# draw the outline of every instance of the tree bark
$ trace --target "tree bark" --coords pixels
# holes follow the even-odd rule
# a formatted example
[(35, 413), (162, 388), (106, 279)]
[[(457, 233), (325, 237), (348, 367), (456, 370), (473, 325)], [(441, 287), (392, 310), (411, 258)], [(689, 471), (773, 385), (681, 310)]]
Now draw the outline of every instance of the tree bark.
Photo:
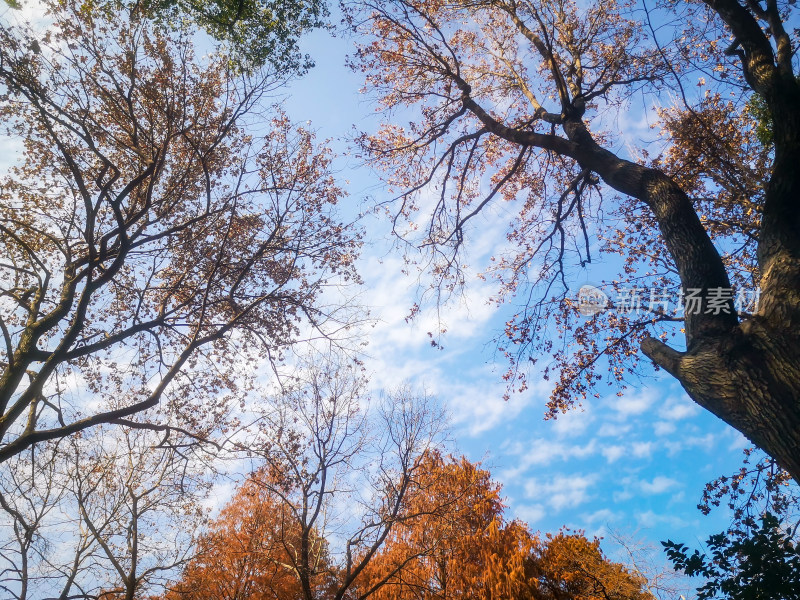
[(675, 350), (652, 337), (642, 343), (642, 352), (678, 380), (694, 402), (722, 419), (775, 459), (796, 481), (800, 482), (800, 366), (797, 361), (800, 353), (800, 213), (800, 152), (797, 141), (800, 137), (800, 94), (792, 90), (793, 82), (782, 87), (789, 90), (789, 100), (775, 93), (773, 113), (776, 131), (776, 158), (767, 193), (758, 256), (761, 269), (761, 300), (757, 314), (740, 322), (731, 299), (726, 310), (719, 312), (708, 309), (708, 290), (731, 286), (721, 257), (702, 224), (687, 194), (663, 172), (625, 160), (598, 145), (579, 117), (564, 121), (566, 138), (511, 130), (492, 118), (469, 97), (469, 87), (464, 83), (465, 106), (475, 114), (489, 131), (516, 143), (546, 148), (575, 159), (584, 168), (595, 172), (613, 189), (643, 201), (655, 215), (668, 250), (678, 270), (683, 288), (701, 290), (702, 301), (697, 311), (685, 315), (686, 353)]
[[(685, 315), (686, 352), (679, 352), (650, 337), (642, 345), (643, 353), (677, 379), (695, 402), (739, 431), (776, 460), (796, 481), (800, 482), (800, 357), (800, 228), (797, 205), (800, 200), (800, 155), (795, 144), (776, 152), (776, 159), (768, 189), (758, 253), (761, 270), (761, 299), (757, 313), (740, 322), (730, 302), (725, 313), (714, 314), (707, 304), (708, 290), (715, 288), (731, 288), (722, 260), (703, 227), (687, 195), (663, 173), (621, 159), (596, 145), (581, 122), (565, 126), (568, 137), (582, 148), (575, 157), (581, 165), (596, 172), (614, 189), (642, 200), (656, 216), (662, 236), (679, 272), (684, 289), (699, 288), (703, 299), (697, 311)], [(795, 109), (793, 116), (784, 113), (781, 135), (788, 140), (800, 140), (799, 116)], [(796, 127), (796, 134), (786, 135), (787, 130)]]
[[(641, 351), (678, 380), (694, 402), (722, 419), (775, 459), (796, 481), (800, 482), (800, 284), (800, 85), (792, 71), (790, 55), (782, 43), (779, 16), (771, 20), (777, 42), (777, 57), (757, 20), (735, 0), (706, 0), (729, 27), (744, 48), (739, 55), (746, 81), (765, 99), (773, 120), (775, 158), (766, 192), (757, 255), (760, 273), (760, 301), (756, 313), (740, 322), (733, 310), (724, 315), (706, 314), (705, 301), (696, 315), (686, 315), (686, 352), (678, 352), (651, 337), (643, 342)], [(701, 288), (705, 297), (710, 288), (730, 286), (722, 261), (684, 191), (662, 173), (624, 161), (598, 146), (580, 120), (565, 124), (565, 134), (581, 148), (575, 157), (581, 165), (596, 171), (612, 188), (642, 200), (656, 216), (665, 244), (678, 269), (684, 289)]]
[[(737, 315), (732, 298), (719, 308), (711, 299), (722, 299), (722, 290), (732, 297), (730, 281), (724, 262), (686, 192), (664, 172), (626, 160), (599, 145), (583, 119), (592, 91), (582, 88), (582, 76), (576, 76), (569, 86), (566, 72), (581, 70), (580, 63), (564, 64), (544, 34), (552, 24), (538, 20), (539, 35), (524, 25), (521, 13), (514, 2), (475, 2), (474, 7), (504, 11), (542, 59), (541, 68), (552, 81), (551, 96), (559, 102), (559, 112), (542, 112), (534, 99), (534, 112), (526, 123), (505, 123), (477, 101), (469, 82), (470, 70), (462, 67), (454, 49), (439, 50), (446, 37), (430, 17), (423, 27), (437, 30), (437, 43), (428, 44), (422, 34), (412, 42), (432, 58), (430, 70), (458, 87), (462, 109), (418, 139), (431, 145), (466, 110), (481, 123), (475, 135), (492, 134), (522, 149), (537, 148), (575, 160), (584, 171), (595, 172), (610, 188), (643, 202), (655, 217), (667, 252), (675, 265), (684, 291), (692, 290), (701, 301), (694, 311), (685, 310), (686, 351), (680, 352), (651, 337), (642, 342), (642, 352), (677, 379), (695, 402), (725, 421), (770, 455), (800, 483), (800, 300), (800, 88), (792, 60), (797, 55), (774, 0), (765, 3), (736, 0), (703, 0), (712, 14), (703, 17), (720, 18), (735, 40), (725, 53), (739, 59), (745, 81), (765, 102), (773, 120), (774, 160), (763, 203), (757, 255), (761, 302), (753, 315)], [(554, 127), (537, 129), (529, 125), (539, 120)], [(561, 124), (563, 132), (557, 134), (554, 126)], [(407, 32), (405, 22), (398, 29)]]

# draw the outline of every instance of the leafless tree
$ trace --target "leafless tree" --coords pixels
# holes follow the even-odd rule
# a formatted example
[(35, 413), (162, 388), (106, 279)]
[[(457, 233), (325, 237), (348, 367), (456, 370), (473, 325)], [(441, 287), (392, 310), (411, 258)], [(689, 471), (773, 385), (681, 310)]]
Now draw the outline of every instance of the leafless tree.
[[(300, 531), (286, 550), (290, 560), (289, 568), (299, 578), (306, 600), (312, 600), (321, 579), (329, 583), (328, 596), (337, 600), (345, 598), (359, 575), (382, 545), (397, 522), (411, 517), (406, 510), (406, 500), (426, 453), (440, 447), (443, 441), (445, 419), (433, 399), (402, 388), (378, 400), (370, 399), (357, 366), (328, 358), (299, 370), (294, 386), (283, 393), (265, 414), (260, 425), (262, 443), (256, 446), (264, 462), (263, 475), (258, 481), (280, 500), (290, 516), (288, 531)], [(313, 546), (320, 543), (329, 543), (333, 553), (328, 565), (333, 565), (335, 572), (321, 572), (316, 559), (326, 554)]]
[[(27, 451), (10, 461), (13, 469), (6, 469), (0, 506), (11, 521), (2, 534), (3, 551), (4, 591), (18, 600), (33, 598), (136, 598), (155, 591), (182, 566), (193, 550), (194, 534), (205, 518), (200, 502), (208, 488), (206, 463), (189, 454), (198, 449), (193, 438), (176, 439), (145, 429), (106, 427)], [(188, 454), (180, 454), (183, 446)]]

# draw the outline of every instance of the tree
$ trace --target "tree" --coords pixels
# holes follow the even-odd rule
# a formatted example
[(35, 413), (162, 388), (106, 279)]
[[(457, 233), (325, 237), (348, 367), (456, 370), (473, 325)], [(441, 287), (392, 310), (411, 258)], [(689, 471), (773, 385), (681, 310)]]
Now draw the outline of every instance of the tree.
[(663, 558), (661, 545), (616, 530), (610, 530), (606, 536), (615, 549), (615, 554), (630, 573), (644, 581), (644, 588), (652, 598), (660, 600), (670, 600), (689, 595), (693, 587), (687, 577), (666, 564)]
[[(796, 8), (792, 2), (717, 0), (687, 3), (660, 2), (654, 9), (636, 3), (505, 0), (435, 2), (366, 0), (350, 6), (351, 24), (370, 39), (360, 47), (352, 64), (366, 73), (368, 90), (376, 94), (380, 108), (394, 113), (409, 106), (416, 118), (408, 127), (386, 123), (378, 133), (360, 138), (366, 156), (386, 173), (388, 183), (398, 194), (395, 224), (401, 236), (403, 220), (426, 222), (417, 245), (430, 251), (440, 291), (448, 292), (461, 282), (459, 251), (476, 216), (504, 198), (515, 212), (508, 234), (508, 250), (499, 249), (491, 270), (501, 281), (499, 300), (521, 295), (523, 307), (508, 323), (502, 348), (513, 362), (507, 377), (525, 386), (520, 364), (546, 353), (552, 358), (543, 375), (558, 377), (548, 408), (551, 417), (593, 393), (605, 359), (612, 381), (622, 382), (635, 368), (639, 352), (677, 379), (693, 400), (735, 428), (767, 452), (796, 479), (800, 479), (800, 373), (797, 366), (800, 271), (800, 215), (796, 201), (800, 194), (800, 86), (797, 79), (797, 33), (788, 24)], [(692, 300), (678, 316), (657, 304), (648, 311), (606, 311), (580, 322), (575, 300), (567, 298), (567, 273), (591, 260), (595, 229), (606, 251), (621, 252), (625, 259), (615, 288), (647, 285), (675, 299), (681, 289)], [(614, 151), (614, 137), (602, 129), (610, 116), (641, 90), (672, 85), (680, 101), (679, 110), (665, 113), (665, 132), (683, 134), (665, 154), (650, 160), (643, 150), (636, 161)], [(761, 98), (774, 132), (771, 148), (758, 150), (756, 122), (744, 112), (751, 97)], [(731, 282), (758, 282), (761, 298), (756, 310), (737, 305)], [(602, 191), (609, 188), (622, 196), (612, 205), (597, 206)], [(677, 336), (685, 336), (684, 351), (665, 344)], [(694, 96), (695, 83), (713, 88)], [(553, 340), (553, 322), (564, 343)]]
[(354, 584), (400, 521), (407, 518), (407, 497), (423, 466), (426, 453), (440, 444), (442, 416), (429, 399), (400, 389), (380, 402), (370, 401), (359, 368), (335, 358), (317, 356), (310, 364), (302, 363), (290, 384), (272, 401), (266, 402), (258, 433), (249, 432), (243, 449), (262, 465), (248, 478), (201, 541), (198, 555), (188, 564), (182, 578), (171, 587), (167, 599), (190, 598), (329, 598), (333, 600), (351, 599)]
[(0, 532), (0, 560), (4, 597), (26, 600), (32, 598), (131, 599), (161, 590), (191, 555), (197, 530), (206, 516), (199, 504), (208, 490), (208, 467), (196, 454), (201, 448), (184, 435), (121, 427), (97, 428), (78, 436), (39, 444), (7, 461), (0, 484), (0, 502), (6, 518)]
[[(84, 6), (94, 12), (105, 12), (107, 16), (122, 12), (134, 12), (179, 30), (186, 27), (186, 20), (201, 28), (223, 47), (237, 66), (251, 71), (268, 63), (281, 70), (302, 73), (314, 64), (309, 57), (302, 55), (298, 48), (298, 39), (301, 34), (313, 28), (324, 26), (324, 20), (328, 14), (326, 4), (319, 0), (292, 1), (274, 0), (96, 0)], [(7, 5), (15, 9), (21, 8), (22, 4), (16, 0), (5, 0)]]
[[(504, 523), (498, 487), (491, 481), (489, 473), (466, 460), (447, 459), (432, 449), (421, 459), (388, 534), (378, 545), (361, 544), (354, 564), (363, 565), (351, 583), (349, 561), (337, 565), (334, 549), (319, 529), (311, 532), (314, 572), (308, 592), (296, 564), (303, 544), (303, 530), (294, 506), (285, 501), (274, 472), (267, 468), (254, 472), (239, 488), (199, 542), (197, 552), (180, 579), (165, 596), (165, 600), (272, 598), (362, 598), (388, 599), (475, 597), (482, 598), (533, 598), (540, 600), (650, 599), (643, 589), (643, 580), (627, 572), (624, 567), (605, 558), (597, 541), (566, 532), (541, 538), (531, 535), (524, 523)], [(347, 549), (356, 549), (352, 543), (345, 542)]]
[(469, 591), (471, 595), (477, 595), (481, 589), (481, 578), (489, 574), (483, 553), (489, 529), (493, 527), (502, 510), (499, 488), (492, 482), (488, 473), (463, 458), (459, 461), (445, 459), (439, 452), (431, 452), (425, 456), (420, 472), (408, 494), (403, 510), (404, 518), (392, 531), (385, 544), (358, 581), (359, 596), (364, 597), (371, 593), (382, 599), (417, 595), (421, 597), (439, 593), (444, 597), (450, 594)]
[(85, 595), (95, 581), (103, 585), (90, 596), (103, 599), (131, 600), (160, 589), (190, 557), (195, 535), (205, 517), (199, 502), (205, 498), (208, 487), (205, 464), (191, 455), (192, 441), (185, 436), (164, 436), (156, 432), (119, 427), (111, 429), (111, 433), (99, 431), (71, 441), (68, 459), (67, 484), (70, 490), (68, 501), (62, 509), (74, 509), (78, 520), (71, 527), (87, 533), (92, 552), (91, 559), (82, 565), (76, 560), (72, 561), (74, 576), (65, 578), (64, 589), (67, 596), (77, 587)]
[(727, 530), (708, 537), (705, 543), (708, 554), (695, 550), (690, 554), (686, 545), (668, 540), (662, 544), (668, 557), (678, 572), (706, 579), (697, 589), (698, 600), (717, 598), (744, 599), (768, 598), (787, 599), (800, 597), (800, 552), (797, 546), (798, 491), (796, 483), (770, 459), (751, 449), (744, 450), (745, 457), (743, 466), (732, 475), (722, 476), (707, 484), (699, 508), (705, 515), (724, 503), (732, 516), (732, 521)]
[[(5, 517), (0, 528), (0, 588), (5, 597), (26, 600), (31, 597), (38, 575), (47, 569), (38, 568), (47, 562), (49, 541), (44, 530), (65, 494), (66, 488), (51, 484), (59, 479), (58, 462), (53, 460), (54, 448), (33, 447), (15, 456), (9, 463), (13, 468), (0, 472), (0, 505)], [(88, 551), (87, 538), (82, 536), (75, 543), (75, 562), (81, 564)], [(40, 460), (38, 455), (44, 455), (45, 460)]]
[(744, 535), (729, 538), (724, 532), (708, 538), (707, 543), (711, 556), (707, 557), (696, 550), (689, 556), (687, 546), (670, 541), (663, 542), (667, 554), (677, 569), (691, 576), (702, 576), (708, 580), (698, 588), (698, 600), (709, 600), (715, 598), (725, 598), (733, 600), (795, 600), (800, 598), (800, 551), (795, 540), (797, 527), (786, 531), (777, 516), (767, 512), (761, 518), (761, 525)]
[[(240, 365), (268, 359), (277, 362), (307, 324), (327, 336), (329, 323), (345, 326), (334, 308), (317, 301), (326, 284), (354, 280), (353, 261), (359, 242), (352, 229), (337, 221), (333, 209), (341, 193), (329, 173), (330, 152), (316, 146), (311, 132), (293, 127), (279, 109), (263, 106), (263, 95), (282, 83), (289, 73), (266, 65), (262, 70), (243, 76), (222, 57), (196, 58), (188, 33), (178, 35), (129, 11), (93, 10), (94, 4), (47, 2), (52, 25), (38, 37), (28, 27), (3, 24), (0, 30), (0, 112), (8, 133), (21, 149), (20, 161), (3, 176), (0, 189), (1, 296), (0, 462), (37, 443), (77, 433), (96, 424), (128, 422), (148, 409), (159, 426), (182, 427), (202, 434), (225, 409), (226, 391), (242, 385)], [(252, 133), (256, 124), (270, 130), (263, 136)]]
[(758, 527), (758, 520), (767, 513), (780, 516), (782, 520), (791, 519), (795, 510), (800, 506), (800, 499), (797, 486), (787, 473), (779, 468), (773, 459), (762, 455), (753, 448), (744, 449), (743, 465), (735, 472), (729, 475), (723, 475), (706, 484), (698, 508), (705, 516), (724, 503), (732, 516), (732, 523), (727, 532), (730, 537), (742, 536)]
[(381, 600), (440, 599), (467, 597), (490, 599), (508, 598), (545, 600), (644, 599), (652, 598), (644, 588), (645, 580), (632, 574), (620, 564), (609, 561), (600, 550), (599, 540), (589, 540), (579, 533), (561, 532), (544, 536), (534, 535), (519, 521), (505, 522), (498, 487), (491, 479), (489, 472), (463, 458), (458, 460), (431, 453), (426, 456), (425, 465), (410, 495), (406, 509), (409, 517), (395, 527), (383, 548), (364, 572), (358, 587), (361, 598), (374, 591), (374, 598)]
[(284, 0), (148, 0), (143, 3), (145, 12), (158, 17), (174, 18), (178, 15), (187, 15), (214, 38), (230, 46), (237, 63), (249, 69), (260, 66), (267, 62), (282, 69), (289, 69), (301, 73), (313, 65), (311, 59), (300, 52), (298, 46), (298, 38), (304, 31), (323, 26), (328, 6), (321, 0), (288, 1)]
[[(292, 562), (291, 549), (298, 547), (300, 531), (293, 527), (295, 523), (286, 506), (262, 484), (268, 473), (262, 470), (251, 475), (239, 488), (199, 540), (193, 557), (177, 583), (164, 596), (165, 600), (245, 600), (250, 598), (277, 599), (301, 598), (303, 594), (300, 582), (287, 566)], [(329, 568), (324, 541), (312, 533), (314, 551), (311, 561), (323, 572)]]

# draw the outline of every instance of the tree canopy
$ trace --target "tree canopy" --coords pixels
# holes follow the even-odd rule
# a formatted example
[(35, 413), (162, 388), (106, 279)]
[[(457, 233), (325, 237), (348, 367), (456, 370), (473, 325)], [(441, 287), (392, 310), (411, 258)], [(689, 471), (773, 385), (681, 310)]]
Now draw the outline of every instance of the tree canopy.
[[(340, 309), (322, 306), (317, 300), (325, 284), (356, 279), (352, 264), (359, 244), (356, 233), (337, 220), (334, 207), (341, 194), (329, 171), (330, 151), (317, 145), (311, 132), (293, 126), (279, 108), (262, 106), (263, 95), (285, 80), (282, 69), (270, 66), (244, 77), (222, 57), (197, 58), (189, 37), (174, 35), (133, 14), (90, 10), (88, 3), (49, 3), (53, 25), (41, 36), (22, 25), (2, 25), (0, 32), (0, 110), (7, 133), (21, 147), (21, 158), (2, 179), (0, 190), (0, 284), (2, 288), (0, 366), (0, 461), (35, 443), (71, 434), (103, 422), (117, 422), (159, 406), (158, 424), (181, 427), (202, 436), (225, 409), (238, 365), (270, 356), (276, 362), (307, 324), (324, 335)], [(242, 127), (251, 115), (265, 116), (269, 131), (258, 137)]]
[[(289, 506), (262, 484), (268, 473), (253, 473), (238, 489), (198, 541), (194, 556), (186, 567), (181, 580), (173, 585), (164, 597), (165, 600), (244, 600), (250, 598), (275, 599), (302, 598), (303, 594), (302, 584), (290, 568), (301, 545), (301, 531), (293, 517)], [(324, 577), (313, 577), (313, 593), (316, 598), (325, 583), (324, 576), (330, 569), (326, 542), (315, 533), (312, 537), (313, 555), (310, 562)]]
[(698, 589), (697, 600), (708, 600), (721, 597), (732, 600), (794, 600), (800, 597), (800, 551), (794, 539), (797, 530), (785, 530), (778, 516), (768, 512), (761, 517), (761, 524), (746, 535), (730, 537), (723, 533), (710, 536), (706, 543), (710, 557), (695, 549), (691, 555), (684, 544), (668, 541), (663, 543), (668, 556), (677, 569), (691, 576), (700, 576), (707, 580)]
[[(380, 402), (368, 397), (358, 361), (322, 359), (351, 325), (351, 306), (330, 301), (326, 289), (356, 282), (360, 232), (335, 213), (344, 192), (333, 177), (331, 151), (268, 99), (312, 64), (297, 44), (301, 33), (324, 24), (324, 2), (268, 0), (45, 0), (47, 26), (0, 23), (0, 117), (18, 158), (0, 177), (0, 506), (3, 510), (0, 590), (25, 599), (47, 587), (57, 597), (133, 598), (160, 588), (178, 571), (164, 598), (499, 598), (550, 600), (649, 599), (645, 578), (602, 554), (599, 541), (574, 531), (537, 535), (523, 522), (506, 520), (499, 487), (481, 466), (441, 454), (441, 413), (404, 388)], [(514, 216), (486, 274), (500, 282), (496, 302), (523, 300), (506, 326), (500, 349), (509, 360), (508, 385), (525, 389), (528, 363), (553, 380), (548, 417), (598, 394), (604, 367), (611, 384), (622, 386), (645, 358), (677, 379), (695, 402), (739, 430), (800, 481), (800, 239), (800, 89), (794, 0), (728, 0), (580, 3), (567, 0), (357, 0), (345, 6), (345, 20), (361, 35), (353, 61), (387, 118), (379, 131), (362, 134), (357, 143), (397, 196), (391, 205), (396, 233), (426, 251), (440, 298), (464, 284), (464, 250), (480, 218), (500, 205)], [(710, 538), (715, 563), (672, 543), (669, 555), (682, 570), (711, 577), (708, 592), (796, 588), (796, 535), (768, 515), (746, 535)], [(223, 457), (260, 464), (202, 536), (191, 537), (204, 515), (199, 503)], [(639, 97), (657, 100), (662, 145), (623, 150), (611, 124)], [(300, 339), (316, 338), (314, 361), (292, 356), (292, 374), (273, 398), (261, 386)], [(620, 272), (576, 298), (572, 280), (599, 256), (612, 257)], [(174, 538), (159, 536), (159, 525), (187, 526)]]
[[(644, 600), (651, 597), (644, 588), (644, 580), (603, 556), (598, 540), (590, 540), (579, 533), (563, 532), (542, 537), (530, 533), (525, 523), (504, 521), (498, 486), (491, 480), (489, 472), (463, 458), (457, 460), (431, 451), (424, 456), (407, 495), (403, 498), (401, 516), (375, 554), (365, 545), (359, 549), (369, 556), (347, 598), (398, 600), (471, 597), (491, 599), (528, 598), (539, 600)], [(253, 598), (340, 598), (341, 581), (347, 574), (337, 566), (324, 539), (315, 538), (316, 574), (312, 595), (297, 588), (300, 574), (294, 567), (299, 547), (293, 534), (296, 521), (291, 507), (274, 492), (268, 471), (258, 471), (240, 487), (201, 540), (197, 553), (165, 598), (170, 600), (182, 598), (236, 599)]]
[(592, 600), (604, 598), (646, 600), (652, 597), (646, 589), (644, 579), (606, 557), (600, 549), (600, 540), (587, 538), (580, 532), (562, 531), (556, 534), (533, 534), (524, 522), (506, 520), (499, 486), (488, 471), (462, 457), (457, 459), (430, 452), (407, 502), (407, 518), (394, 528), (382, 549), (365, 571), (358, 588), (363, 596), (374, 591), (374, 598), (382, 600), (417, 600), (471, 597), (489, 600), (505, 598), (540, 600)]
[[(695, 402), (733, 426), (776, 459), (797, 480), (800, 476), (800, 374), (797, 369), (800, 273), (800, 174), (800, 97), (794, 3), (775, 0), (634, 3), (508, 0), (436, 2), (366, 0), (350, 4), (350, 23), (367, 41), (361, 43), (352, 65), (366, 74), (366, 88), (386, 115), (412, 115), (408, 127), (387, 118), (380, 129), (359, 138), (365, 156), (381, 170), (397, 198), (393, 206), (396, 231), (430, 254), (439, 291), (447, 293), (463, 282), (461, 250), (480, 214), (499, 204), (514, 215), (487, 272), (501, 283), (495, 300), (521, 303), (498, 344), (512, 363), (506, 379), (524, 389), (527, 364), (549, 358), (541, 372), (555, 381), (547, 412), (551, 417), (596, 393), (605, 366), (610, 380), (621, 386), (643, 356), (677, 379)], [(678, 102), (661, 110), (665, 147), (622, 150), (611, 122), (623, 118), (633, 98), (663, 99), (668, 90)], [(570, 283), (597, 255), (620, 256), (620, 273), (601, 282), (605, 300), (584, 314)], [(771, 144), (760, 143), (765, 121), (772, 126)], [(748, 291), (760, 301), (742, 301)]]
[[(325, 26), (325, 20), (328, 15), (328, 7), (322, 0), (278, 1), (259, 0), (92, 0), (83, 4), (84, 10), (109, 16), (120, 13), (134, 13), (174, 29), (188, 30), (187, 24), (200, 28), (210, 35), (239, 67), (248, 70), (254, 70), (267, 63), (285, 72), (301, 74), (314, 64), (311, 58), (300, 51), (298, 44), (300, 36), (311, 29)], [(16, 0), (4, 0), (11, 8), (20, 9), (23, 3)]]
[(141, 5), (144, 13), (166, 21), (180, 21), (188, 18), (214, 38), (228, 47), (233, 59), (246, 69), (258, 67), (266, 63), (291, 72), (302, 73), (314, 64), (311, 58), (300, 51), (298, 44), (300, 36), (311, 29), (324, 26), (328, 11), (326, 3), (322, 0), (204, 0), (136, 0), (135, 5)]

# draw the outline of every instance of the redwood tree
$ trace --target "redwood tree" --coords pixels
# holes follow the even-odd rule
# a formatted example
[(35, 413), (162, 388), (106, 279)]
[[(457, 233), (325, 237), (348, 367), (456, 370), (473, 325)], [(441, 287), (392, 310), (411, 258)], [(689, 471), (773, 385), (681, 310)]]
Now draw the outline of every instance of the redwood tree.
[[(565, 0), (362, 1), (351, 4), (350, 21), (366, 37), (352, 64), (367, 73), (366, 91), (376, 94), (380, 109), (399, 116), (410, 110), (414, 120), (407, 128), (387, 121), (379, 132), (360, 138), (365, 152), (398, 194), (395, 223), (398, 233), (422, 231), (416, 242), (433, 254), (440, 290), (461, 283), (459, 252), (479, 213), (505, 201), (515, 216), (488, 272), (500, 279), (499, 302), (520, 295), (523, 307), (509, 322), (501, 348), (512, 361), (507, 377), (524, 387), (523, 363), (550, 354), (544, 375), (557, 377), (548, 410), (552, 416), (597, 391), (598, 368), (607, 363), (611, 379), (620, 383), (636, 368), (639, 352), (677, 379), (693, 400), (744, 434), (800, 481), (800, 305), (800, 169), (800, 96), (794, 2), (774, 0), (710, 0), (676, 3), (593, 2), (586, 5)], [(621, 296), (611, 309), (586, 319), (577, 315), (575, 294), (568, 294), (568, 274), (596, 257), (595, 234), (601, 251), (622, 253), (623, 269), (606, 284), (620, 296), (624, 285), (663, 291), (675, 302), (680, 293), (695, 300), (678, 313), (650, 304), (650, 310), (624, 311)], [(626, 153), (605, 126), (639, 93), (667, 88), (678, 98), (676, 106), (661, 111), (668, 149), (650, 156), (646, 147)], [(739, 305), (733, 286), (761, 287), (758, 307)]]

